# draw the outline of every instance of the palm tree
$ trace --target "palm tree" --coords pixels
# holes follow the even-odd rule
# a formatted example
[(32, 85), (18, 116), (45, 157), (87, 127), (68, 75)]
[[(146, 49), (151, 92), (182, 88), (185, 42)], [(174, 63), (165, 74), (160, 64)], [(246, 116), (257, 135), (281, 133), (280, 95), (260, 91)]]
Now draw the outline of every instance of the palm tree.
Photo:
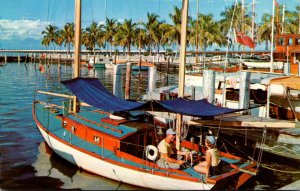
[(163, 47), (167, 46), (171, 46), (172, 44), (173, 39), (174, 39), (172, 35), (172, 25), (166, 23), (162, 23), (162, 25), (161, 23), (159, 27), (160, 35), (160, 45), (164, 46)]
[(266, 44), (265, 48), (267, 51), (268, 47), (268, 42), (271, 41), (271, 37), (272, 29), (271, 30), (272, 22), (272, 16), (269, 14), (264, 14), (262, 18), (262, 24), (260, 24), (257, 34), (257, 41), (260, 43), (265, 42)]
[(147, 34), (145, 29), (142, 28), (142, 24), (140, 24), (136, 29), (135, 35), (136, 37), (134, 40), (134, 45), (136, 45), (139, 51), (139, 55), (141, 55), (141, 49), (144, 48), (145, 48), (145, 46), (148, 42)]
[(61, 47), (64, 41), (64, 40), (61, 34), (62, 33), (61, 30), (62, 29), (58, 30), (57, 35), (55, 41), (55, 42), (60, 48), (61, 51)]
[[(220, 27), (218, 23), (214, 21), (213, 16), (212, 14), (205, 15), (203, 14), (199, 14), (198, 17), (198, 30), (197, 28), (198, 34), (198, 42), (200, 46), (203, 51), (206, 51), (207, 48), (215, 43), (220, 46), (224, 43), (225, 39), (220, 30)], [(189, 39), (190, 43), (194, 45), (196, 45), (196, 20), (192, 22), (191, 33)]]
[(92, 51), (95, 56), (95, 49), (97, 42), (98, 37), (99, 39), (99, 32), (97, 24), (95, 21), (92, 21), (91, 25), (84, 30), (82, 37), (82, 41), (85, 46)]
[(149, 42), (148, 47), (149, 45), (150, 55), (152, 54), (152, 49), (151, 47), (155, 44), (159, 43), (160, 39), (159, 36), (159, 32), (158, 27), (159, 29), (159, 24), (160, 24), (158, 20), (159, 16), (157, 14), (151, 13), (147, 13), (147, 19), (148, 19), (146, 23), (143, 23), (145, 29), (147, 33), (147, 35)]
[[(113, 40), (114, 40), (114, 36), (116, 32), (117, 28), (117, 21), (116, 19), (112, 19), (106, 18), (106, 22), (103, 28), (104, 36), (104, 40), (108, 42), (109, 43), (111, 48), (109, 49), (111, 50), (110, 53), (112, 51), (112, 47), (114, 43)], [(108, 52), (108, 49), (107, 50)]]
[[(171, 39), (172, 43), (175, 43), (177, 47), (177, 52), (179, 51), (178, 47), (180, 46), (180, 42), (181, 24), (181, 17), (182, 17), (181, 13), (181, 9), (175, 6), (174, 9), (173, 14), (170, 13), (169, 15), (170, 19), (171, 17), (172, 23), (171, 27), (168, 33), (168, 35)], [(188, 27), (187, 35), (188, 37), (190, 32), (189, 29), (189, 25)], [(192, 21), (191, 20), (191, 17), (188, 17), (188, 22)]]
[(285, 32), (295, 34), (300, 34), (300, 6), (297, 6), (295, 11), (291, 12), (292, 11), (288, 11), (286, 12), (286, 16), (287, 20), (286, 18)]
[(63, 39), (64, 39), (64, 43), (67, 48), (68, 52), (69, 53), (70, 53), (70, 49), (72, 44), (74, 44), (74, 23), (66, 23), (63, 28), (64, 29), (60, 30), (60, 34)]
[(45, 31), (42, 31), (41, 35), (42, 34), (44, 35), (42, 41), (42, 45), (43, 45), (47, 47), (48, 47), (51, 42), (53, 46), (54, 49), (54, 43), (58, 32), (58, 28), (55, 26), (50, 24), (50, 25), (47, 26)]
[(125, 19), (123, 24), (120, 24), (118, 28), (117, 32), (115, 36), (117, 42), (119, 42), (119, 45), (123, 46), (124, 48), (127, 47), (128, 52), (128, 56), (130, 56), (130, 52), (131, 46), (134, 41), (136, 33), (136, 26), (137, 24), (132, 22), (132, 19), (126, 20), (128, 19)]

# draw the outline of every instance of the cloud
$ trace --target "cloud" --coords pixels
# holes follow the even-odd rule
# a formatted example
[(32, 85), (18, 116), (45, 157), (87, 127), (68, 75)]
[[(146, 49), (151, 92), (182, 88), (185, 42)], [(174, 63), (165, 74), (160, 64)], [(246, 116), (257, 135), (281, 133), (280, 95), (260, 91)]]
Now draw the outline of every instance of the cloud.
[(37, 40), (42, 38), (41, 32), (45, 29), (46, 25), (49, 25), (49, 22), (46, 22), (38, 20), (30, 20), (26, 19), (16, 20), (12, 20), (0, 19), (0, 40), (12, 40), (16, 39), (19, 40), (32, 39)]

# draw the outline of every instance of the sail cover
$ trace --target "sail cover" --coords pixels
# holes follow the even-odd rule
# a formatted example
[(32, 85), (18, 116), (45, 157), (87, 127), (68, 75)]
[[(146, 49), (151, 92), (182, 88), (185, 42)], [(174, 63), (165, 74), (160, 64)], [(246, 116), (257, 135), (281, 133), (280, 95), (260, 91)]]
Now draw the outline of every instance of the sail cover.
[(88, 104), (98, 108), (104, 111), (115, 112), (123, 111), (127, 111), (137, 109), (143, 106), (146, 103), (134, 102), (121, 99), (115, 96), (106, 89), (100, 82), (97, 78), (85, 78), (79, 77), (71, 80), (62, 81), (61, 83), (65, 85), (78, 99)]
[(220, 115), (228, 113), (234, 113), (232, 112), (242, 111), (239, 109), (232, 109), (223, 107), (219, 107), (214, 105), (210, 103), (205, 99), (197, 100), (198, 101), (192, 100), (187, 100), (182, 98), (178, 98), (174, 100), (169, 100), (158, 102), (161, 106), (168, 110), (176, 113), (180, 113), (186, 115), (194, 116), (199, 117), (211, 117)]

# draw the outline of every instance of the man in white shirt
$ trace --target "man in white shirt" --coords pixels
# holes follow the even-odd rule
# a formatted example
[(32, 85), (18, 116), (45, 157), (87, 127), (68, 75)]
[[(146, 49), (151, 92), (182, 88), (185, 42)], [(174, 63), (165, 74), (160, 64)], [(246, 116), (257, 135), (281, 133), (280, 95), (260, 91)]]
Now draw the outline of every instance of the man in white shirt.
[(183, 151), (176, 150), (174, 142), (176, 133), (175, 133), (171, 128), (166, 131), (166, 138), (163, 139), (158, 145), (158, 149), (160, 153), (160, 158), (157, 162), (158, 166), (162, 168), (166, 168), (179, 169), (180, 167), (180, 165), (184, 164), (184, 161), (182, 160), (178, 160), (174, 158), (172, 158), (172, 155), (186, 155), (187, 153)]

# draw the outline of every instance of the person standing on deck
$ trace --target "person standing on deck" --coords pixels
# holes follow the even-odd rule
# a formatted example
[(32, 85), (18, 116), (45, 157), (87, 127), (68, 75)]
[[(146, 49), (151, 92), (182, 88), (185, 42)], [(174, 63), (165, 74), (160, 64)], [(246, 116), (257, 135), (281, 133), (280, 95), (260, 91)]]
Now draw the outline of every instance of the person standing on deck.
[(219, 152), (216, 147), (215, 149), (215, 144), (216, 142), (214, 136), (210, 135), (211, 136), (206, 136), (205, 145), (208, 149), (206, 150), (205, 161), (201, 162), (197, 165), (194, 168), (195, 171), (198, 172), (205, 174), (207, 178), (210, 176), (216, 175), (219, 174), (222, 167), (222, 164), (221, 157)]
[(176, 150), (174, 142), (176, 133), (175, 133), (171, 128), (166, 131), (166, 138), (163, 139), (158, 145), (158, 149), (160, 154), (160, 158), (157, 162), (158, 166), (162, 168), (163, 168), (179, 169), (181, 164), (182, 165), (184, 164), (184, 160), (179, 160), (175, 159), (176, 155), (186, 155), (187, 153), (188, 152)]

